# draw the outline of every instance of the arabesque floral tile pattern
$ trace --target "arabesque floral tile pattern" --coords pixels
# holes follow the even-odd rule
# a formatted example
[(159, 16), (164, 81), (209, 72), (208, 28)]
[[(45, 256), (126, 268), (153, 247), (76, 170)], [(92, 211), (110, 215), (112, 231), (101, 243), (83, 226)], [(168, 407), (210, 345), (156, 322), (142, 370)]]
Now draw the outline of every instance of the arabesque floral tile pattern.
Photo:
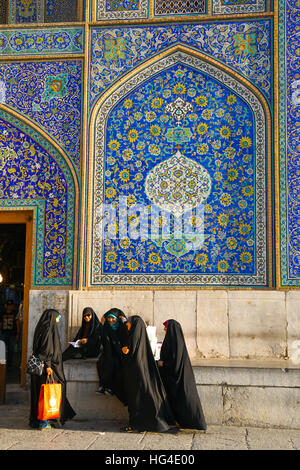
[(7, 56), (15, 54), (22, 55), (58, 54), (66, 54), (83, 53), (83, 27), (66, 27), (63, 29), (54, 28), (48, 29), (44, 28), (35, 29), (31, 28), (25, 29), (1, 29), (0, 36), (0, 52), (1, 56)]
[[(250, 111), (240, 98), (208, 77), (184, 66), (178, 65), (167, 70), (130, 94), (115, 107), (107, 121), (105, 203), (115, 203), (121, 195), (130, 197), (130, 205), (137, 203), (147, 206), (151, 203), (145, 192), (145, 181), (148, 174), (161, 162), (166, 162), (176, 151), (178, 144), (183, 158), (188, 157), (202, 165), (211, 177), (213, 189), (205, 202), (205, 244), (202, 249), (193, 251), (184, 239), (174, 239), (143, 242), (128, 239), (112, 241), (107, 240), (103, 252), (103, 272), (118, 272), (127, 273), (131, 271), (163, 273), (191, 273), (195, 272), (216, 273), (222, 272), (252, 274), (255, 270), (255, 160), (254, 151), (255, 139), (253, 118)], [(168, 105), (174, 103), (179, 97), (191, 105), (188, 114), (179, 122), (171, 111), (167, 111)], [(165, 204), (175, 205), (174, 198), (181, 204), (188, 186), (176, 189), (176, 194), (168, 187), (165, 198)], [(172, 130), (189, 129), (188, 139), (173, 138)], [(163, 192), (163, 186), (170, 184), (169, 171), (167, 177), (161, 174), (159, 192)], [(140, 223), (138, 215), (130, 217), (129, 227), (133, 227)], [(190, 170), (183, 160), (182, 170), (185, 181)], [(192, 203), (192, 195), (200, 189), (195, 185), (189, 199)]]
[[(153, 65), (155, 72), (146, 71), (150, 76), (147, 80), (140, 74), (115, 92), (103, 105), (97, 119), (96, 162), (94, 181), (94, 242), (92, 263), (94, 284), (108, 282), (127, 283), (135, 279), (136, 283), (150, 281), (163, 285), (174, 282), (175, 277), (179, 283), (192, 282), (213, 285), (266, 284), (266, 265), (265, 244), (266, 222), (264, 130), (262, 109), (249, 96), (249, 92), (214, 69), (183, 54), (179, 54)], [(187, 201), (195, 207), (200, 203), (205, 204), (204, 231), (205, 241), (203, 245), (194, 238), (192, 246), (185, 236), (154, 239), (141, 236), (134, 240), (130, 233), (141, 225), (150, 231), (148, 215), (154, 206), (169, 205), (170, 211)], [(120, 222), (113, 217), (101, 235), (101, 202), (118, 208), (120, 197), (126, 197), (130, 208), (128, 219), (128, 237), (119, 237)], [(166, 220), (158, 218), (150, 220), (163, 230)], [(195, 216), (190, 212), (190, 231), (195, 227)], [(137, 213), (140, 206), (149, 208), (142, 215)], [(252, 107), (246, 104), (245, 99), (252, 101)], [(217, 80), (211, 74), (218, 75)]]

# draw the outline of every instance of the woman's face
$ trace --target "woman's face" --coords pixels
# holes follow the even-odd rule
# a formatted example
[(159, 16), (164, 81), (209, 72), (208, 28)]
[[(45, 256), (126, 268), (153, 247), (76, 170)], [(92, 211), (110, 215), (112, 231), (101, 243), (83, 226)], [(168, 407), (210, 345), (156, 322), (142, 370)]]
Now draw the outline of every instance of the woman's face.
[(107, 320), (108, 322), (113, 325), (117, 322), (117, 319), (115, 317), (109, 316), (108, 315)]
[(83, 318), (85, 322), (90, 322), (92, 318), (92, 313), (88, 311), (84, 313)]

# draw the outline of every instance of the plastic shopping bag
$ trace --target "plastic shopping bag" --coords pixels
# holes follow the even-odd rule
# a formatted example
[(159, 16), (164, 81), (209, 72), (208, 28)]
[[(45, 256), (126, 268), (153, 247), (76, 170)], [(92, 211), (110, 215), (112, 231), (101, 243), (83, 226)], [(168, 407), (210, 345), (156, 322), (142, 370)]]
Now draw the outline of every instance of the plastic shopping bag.
[(51, 383), (48, 375), (46, 383), (41, 385), (38, 407), (38, 420), (45, 420), (52, 419), (60, 417), (60, 410), (62, 394), (62, 387), (60, 383), (54, 383), (53, 376), (52, 377), (52, 383)]

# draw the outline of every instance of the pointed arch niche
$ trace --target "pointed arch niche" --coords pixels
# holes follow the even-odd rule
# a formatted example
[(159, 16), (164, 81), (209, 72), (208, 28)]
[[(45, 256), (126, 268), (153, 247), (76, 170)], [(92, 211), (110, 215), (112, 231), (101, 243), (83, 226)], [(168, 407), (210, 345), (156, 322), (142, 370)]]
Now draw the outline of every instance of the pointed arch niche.
[[(268, 106), (262, 94), (249, 82), (237, 73), (204, 55), (184, 46), (175, 46), (133, 70), (110, 88), (98, 101), (92, 113), (90, 136), (90, 148), (93, 152), (93, 160), (90, 164), (89, 185), (89, 202), (87, 243), (88, 247), (87, 286), (91, 288), (112, 285), (122, 287), (224, 287), (270, 287), (272, 276), (272, 261), (269, 237), (271, 209), (269, 192), (271, 164), (271, 120)], [(116, 203), (120, 196), (128, 196), (129, 213), (133, 214), (134, 204), (151, 205), (151, 198), (145, 187), (149, 177), (161, 197), (160, 180), (169, 190), (174, 182), (170, 180), (170, 163), (177, 151), (181, 159), (185, 185), (191, 168), (196, 167), (194, 180), (190, 183), (195, 186), (195, 199), (199, 193), (199, 174), (204, 171), (210, 177), (210, 191), (204, 202), (204, 229), (205, 243), (192, 249), (183, 238), (174, 240), (120, 239), (117, 228), (115, 239), (105, 241), (103, 235), (103, 204)], [(177, 195), (186, 200), (186, 189)]]
[(55, 142), (37, 126), (18, 113), (4, 105), (0, 105), (0, 211), (10, 211), (29, 210), (33, 212), (34, 219), (33, 224), (31, 287), (70, 288), (74, 286), (74, 268), (76, 261), (76, 241), (73, 234), (77, 224), (75, 217), (78, 211), (78, 185), (75, 173), (68, 158)]

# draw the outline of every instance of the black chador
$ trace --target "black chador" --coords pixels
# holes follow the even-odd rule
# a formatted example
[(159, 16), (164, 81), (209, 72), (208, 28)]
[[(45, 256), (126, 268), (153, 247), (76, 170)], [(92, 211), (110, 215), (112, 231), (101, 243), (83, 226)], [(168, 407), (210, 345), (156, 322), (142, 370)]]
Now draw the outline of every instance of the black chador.
[(184, 428), (206, 430), (206, 423), (197, 390), (193, 371), (186, 346), (182, 329), (180, 323), (174, 320), (169, 320), (163, 324), (167, 326), (166, 334), (161, 348), (160, 359), (163, 363), (163, 366), (159, 368), (171, 407), (176, 420), (180, 427)]
[(52, 368), (54, 381), (62, 384), (62, 397), (60, 414), (60, 418), (55, 421), (61, 426), (68, 420), (73, 418), (76, 414), (72, 408), (66, 396), (66, 381), (63, 368), (61, 345), (56, 320), (59, 314), (56, 310), (50, 309), (44, 311), (35, 329), (33, 341), (33, 354), (45, 363), (43, 374), (41, 376), (31, 375), (31, 397), (30, 420), (30, 426), (35, 428), (39, 426), (38, 415), (38, 404), (41, 385), (46, 383), (47, 375), (46, 368)]
[(101, 331), (101, 339), (100, 354), (97, 363), (97, 367), (99, 378), (99, 392), (102, 393), (108, 392), (115, 395), (124, 405), (127, 405), (127, 400), (124, 388), (123, 371), (122, 362), (123, 358), (122, 347), (124, 333), (123, 330), (127, 328), (124, 324), (127, 320), (125, 314), (119, 308), (113, 308), (104, 314), (100, 331)]
[(84, 340), (85, 342), (81, 344), (79, 348), (75, 348), (72, 344), (63, 352), (63, 361), (70, 359), (90, 358), (99, 356), (100, 347), (101, 325), (99, 320), (96, 314), (92, 308), (88, 307), (83, 309), (82, 318), (82, 322), (81, 326), (72, 342)]
[(129, 352), (125, 354), (124, 365), (124, 379), (125, 389), (128, 401), (129, 425), (128, 430), (162, 432), (167, 431), (176, 424), (169, 404), (167, 399), (165, 390), (157, 368), (146, 330), (145, 324), (141, 317), (137, 316), (133, 316), (129, 318), (130, 329), (128, 335), (127, 345)]

